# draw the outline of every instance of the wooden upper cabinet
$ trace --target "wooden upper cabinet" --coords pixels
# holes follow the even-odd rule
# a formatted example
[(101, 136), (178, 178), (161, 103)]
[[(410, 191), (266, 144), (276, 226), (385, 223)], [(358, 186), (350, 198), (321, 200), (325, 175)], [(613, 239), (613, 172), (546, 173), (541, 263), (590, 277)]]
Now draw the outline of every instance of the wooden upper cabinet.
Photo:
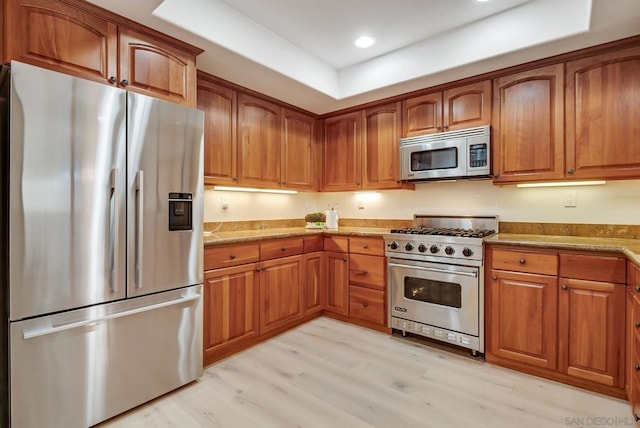
[(564, 69), (563, 64), (557, 64), (495, 79), (494, 83), (493, 124), (493, 166), (495, 183), (502, 183), (561, 179), (565, 177), (564, 168)]
[(15, 60), (106, 83), (110, 77), (117, 79), (118, 46), (117, 41), (117, 25), (104, 18), (86, 12), (79, 8), (69, 4), (51, 0), (7, 0), (6, 5), (6, 43), (5, 62)]
[(281, 124), (282, 110), (280, 106), (259, 98), (240, 93), (238, 97), (238, 173), (238, 183), (245, 186), (279, 187), (281, 183), (280, 174), (281, 152)]
[(153, 38), (129, 28), (119, 27), (119, 41), (120, 57), (119, 70), (120, 84), (129, 90), (153, 96), (177, 103), (192, 106), (196, 106), (196, 74), (195, 55), (185, 52), (169, 43), (162, 40)]
[(449, 89), (442, 92), (436, 92), (408, 99), (403, 102), (403, 136), (406, 137), (467, 128), (486, 125), (491, 122), (491, 80), (483, 81)]
[(191, 106), (196, 106), (196, 77), (195, 58), (202, 50), (152, 30), (141, 26), (87, 2), (78, 0), (6, 0), (6, 50), (3, 61), (17, 60), (61, 72), (106, 83), (167, 100)]
[(408, 137), (439, 132), (442, 130), (442, 92), (437, 92), (408, 99), (403, 102), (403, 136)]
[(401, 103), (395, 103), (364, 110), (363, 161), (363, 172), (362, 189), (373, 189), (396, 188), (400, 187), (399, 152), (399, 141), (401, 129), (401, 119), (400, 115)]
[(640, 104), (640, 45), (635, 47), (579, 60), (567, 63), (566, 112), (567, 140), (567, 168), (573, 170), (572, 176), (577, 179), (592, 178), (640, 178), (640, 122), (639, 118)]
[(361, 137), (362, 117), (361, 112), (353, 112), (325, 119), (324, 125), (323, 190), (328, 191), (340, 191), (357, 190), (361, 188), (362, 172), (362, 159), (361, 152), (362, 148)]
[(289, 188), (304, 190), (315, 190), (317, 181), (316, 179), (317, 169), (315, 163), (316, 137), (316, 122), (313, 117), (284, 108), (283, 116), (282, 133), (281, 166), (281, 178), (282, 186)]
[(199, 75), (197, 90), (197, 108), (203, 111), (205, 116), (204, 151), (204, 179), (206, 184), (221, 184), (226, 185), (235, 184), (237, 180), (236, 161), (237, 148), (236, 125), (237, 116), (236, 109), (237, 96), (235, 90), (213, 83)]

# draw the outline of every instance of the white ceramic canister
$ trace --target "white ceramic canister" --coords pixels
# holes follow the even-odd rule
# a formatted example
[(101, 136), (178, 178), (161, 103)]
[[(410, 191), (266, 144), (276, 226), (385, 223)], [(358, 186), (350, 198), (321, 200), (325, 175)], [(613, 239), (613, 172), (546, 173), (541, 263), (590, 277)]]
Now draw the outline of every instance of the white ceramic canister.
[(325, 212), (326, 218), (325, 225), (325, 229), (336, 230), (338, 229), (338, 211), (334, 210), (328, 210), (326, 211)]

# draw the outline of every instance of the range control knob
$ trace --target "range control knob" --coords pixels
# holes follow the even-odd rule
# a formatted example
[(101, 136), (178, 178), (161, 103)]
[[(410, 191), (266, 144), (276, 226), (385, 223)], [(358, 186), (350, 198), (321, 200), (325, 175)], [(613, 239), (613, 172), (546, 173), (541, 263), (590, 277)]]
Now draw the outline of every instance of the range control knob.
[(394, 241), (390, 243), (389, 246), (392, 250), (394, 250), (398, 249), (399, 245), (396, 241)]
[(463, 255), (467, 257), (471, 257), (474, 253), (470, 248), (465, 247), (463, 250)]
[(431, 245), (430, 250), (430, 252), (434, 254), (439, 252), (439, 247), (435, 245)]
[(414, 249), (414, 247), (413, 243), (409, 242), (405, 245), (405, 249), (406, 251), (410, 251)]
[(453, 247), (449, 246), (448, 245), (445, 249), (445, 253), (448, 255), (450, 255), (454, 254), (455, 251)]
[(424, 244), (420, 244), (418, 248), (418, 251), (424, 253), (426, 250), (427, 252), (427, 248)]

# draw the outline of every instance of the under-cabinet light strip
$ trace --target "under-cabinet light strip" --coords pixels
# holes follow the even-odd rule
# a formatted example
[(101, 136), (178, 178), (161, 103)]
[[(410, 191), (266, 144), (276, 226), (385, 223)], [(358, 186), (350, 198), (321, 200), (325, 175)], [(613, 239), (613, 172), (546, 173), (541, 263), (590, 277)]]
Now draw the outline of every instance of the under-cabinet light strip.
[(606, 181), (599, 180), (601, 181), (578, 181), (558, 182), (536, 183), (522, 183), (515, 185), (520, 188), (543, 187), (553, 187), (576, 186), (601, 185), (606, 184)]
[(299, 192), (294, 190), (270, 189), (265, 189), (242, 187), (220, 186), (214, 186), (213, 190), (226, 191), (242, 192), (261, 193), (288, 194), (296, 194)]

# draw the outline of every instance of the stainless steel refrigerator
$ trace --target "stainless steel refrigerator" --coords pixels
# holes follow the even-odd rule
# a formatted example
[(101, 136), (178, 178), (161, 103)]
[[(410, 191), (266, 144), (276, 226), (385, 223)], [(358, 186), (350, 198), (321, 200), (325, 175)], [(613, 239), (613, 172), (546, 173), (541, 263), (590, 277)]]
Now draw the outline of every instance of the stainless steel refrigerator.
[(105, 85), (15, 62), (0, 71), (2, 117), (0, 132), (6, 137), (1, 141), (2, 191), (0, 265), (2, 321), (2, 367), (4, 420), (15, 427), (81, 427), (93, 425), (194, 380), (202, 375), (202, 325), (203, 112)]

